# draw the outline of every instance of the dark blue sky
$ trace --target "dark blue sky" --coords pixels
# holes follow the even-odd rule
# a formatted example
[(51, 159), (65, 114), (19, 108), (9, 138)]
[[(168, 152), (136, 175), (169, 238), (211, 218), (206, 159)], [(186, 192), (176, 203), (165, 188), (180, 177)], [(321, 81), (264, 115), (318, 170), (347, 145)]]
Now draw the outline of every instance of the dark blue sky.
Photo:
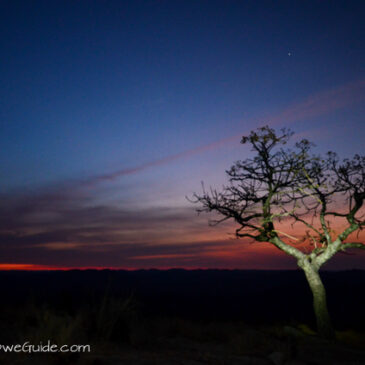
[[(0, 6), (0, 67), (1, 77), (0, 100), (0, 184), (4, 213), (15, 200), (20, 207), (47, 192), (46, 203), (22, 218), (27, 224), (19, 230), (26, 233), (43, 230), (45, 222), (40, 218), (59, 211), (60, 207), (50, 198), (74, 189), (84, 200), (75, 208), (95, 209), (101, 206), (116, 209), (169, 209), (169, 217), (178, 209), (188, 209), (185, 196), (199, 189), (203, 179), (213, 183), (223, 181), (225, 169), (245, 152), (239, 144), (239, 136), (260, 125), (286, 126), (314, 140), (321, 151), (332, 149), (346, 155), (363, 152), (365, 83), (364, 16), (365, 5), (363, 1), (59, 1), (1, 1)], [(97, 176), (113, 177), (112, 183), (101, 182), (87, 189), (76, 184)], [(60, 238), (45, 239), (38, 244), (78, 241), (76, 237), (59, 234)], [(52, 232), (62, 230), (66, 224), (55, 219)], [(160, 233), (161, 242), (173, 236), (165, 226), (165, 234)], [(194, 228), (194, 232), (209, 230), (204, 224)], [(139, 235), (148, 241), (149, 233), (139, 229)], [(24, 260), (14, 254), (8, 256), (8, 261)], [(182, 227), (189, 225), (188, 210)], [(85, 220), (85, 230), (95, 224)], [(112, 264), (106, 259), (99, 264), (106, 266)], [(101, 215), (96, 221), (102, 226), (104, 220)], [(60, 264), (67, 265), (67, 259), (59, 259)], [(45, 252), (42, 264), (46, 264), (48, 256)], [(9, 221), (1, 226), (8, 231)], [(28, 221), (37, 221), (30, 229)]]

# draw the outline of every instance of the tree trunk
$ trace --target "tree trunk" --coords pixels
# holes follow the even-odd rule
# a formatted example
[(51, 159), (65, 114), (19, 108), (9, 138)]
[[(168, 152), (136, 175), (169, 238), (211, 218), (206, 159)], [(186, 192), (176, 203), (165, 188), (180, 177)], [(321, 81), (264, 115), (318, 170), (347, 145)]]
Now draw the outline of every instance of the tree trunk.
[(313, 295), (313, 304), (317, 325), (317, 330), (319, 335), (324, 338), (329, 339), (335, 339), (335, 332), (331, 322), (327, 306), (326, 291), (320, 277), (317, 269), (307, 262), (304, 266), (303, 269)]

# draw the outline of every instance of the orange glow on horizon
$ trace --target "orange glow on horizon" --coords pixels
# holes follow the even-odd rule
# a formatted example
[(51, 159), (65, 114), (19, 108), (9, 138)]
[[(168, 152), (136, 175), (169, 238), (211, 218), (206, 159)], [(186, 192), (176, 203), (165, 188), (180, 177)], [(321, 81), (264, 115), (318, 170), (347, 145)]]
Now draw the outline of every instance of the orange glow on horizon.
[[(141, 245), (140, 251), (133, 251), (133, 255), (128, 255), (122, 260), (109, 260), (114, 250), (109, 252), (110, 246), (100, 247), (99, 253), (104, 254), (98, 260), (93, 260), (92, 264), (102, 264), (97, 266), (88, 265), (87, 261), (81, 260), (70, 263), (53, 261), (49, 264), (17, 263), (0, 263), (0, 271), (33, 271), (108, 270), (124, 270), (128, 271), (153, 269), (160, 270), (166, 270), (179, 268), (187, 270), (223, 269), (232, 270), (236, 269), (259, 270), (274, 270), (291, 269), (296, 267), (295, 260), (271, 244), (256, 242), (250, 239), (236, 239), (231, 236), (234, 231), (234, 223), (232, 222), (211, 230), (202, 228), (202, 232), (188, 232), (176, 243), (170, 237), (157, 242), (155, 252), (151, 249), (144, 251), (145, 246)], [(292, 226), (287, 219), (277, 225), (279, 236), (288, 244), (297, 248), (305, 253), (310, 252), (316, 242), (312, 242), (310, 237), (306, 233), (307, 229), (301, 222)], [(331, 236), (335, 237), (346, 228), (347, 224), (343, 219), (331, 219)], [(365, 230), (352, 233), (345, 242), (365, 242)], [(351, 268), (350, 257), (336, 254), (337, 262)], [(365, 251), (357, 250), (356, 267), (363, 267), (361, 260)], [(80, 252), (89, 248), (86, 243), (80, 247)], [(168, 248), (170, 243), (172, 248), (164, 252), (162, 245)], [(72, 245), (69, 250), (75, 250)], [(351, 250), (345, 253), (352, 254)], [(186, 243), (186, 250), (183, 249)], [(66, 244), (63, 249), (67, 248)]]
[(132, 268), (106, 267), (66, 267), (52, 266), (32, 264), (20, 264), (4, 263), (0, 263), (0, 271), (59, 271), (82, 270), (122, 270), (120, 269), (127, 270), (135, 270)]
[(55, 267), (43, 265), (29, 264), (23, 264), (5, 263), (1, 263), (0, 266), (0, 270), (3, 271), (14, 270), (27, 271), (48, 270), (63, 270), (66, 268), (59, 267)]
[(67, 271), (78, 270), (82, 271), (89, 270), (95, 270), (99, 271), (106, 270), (122, 270), (126, 271), (149, 270), (153, 269), (156, 270), (169, 270), (173, 269), (196, 270), (205, 270), (211, 268), (207, 268), (198, 266), (189, 266), (179, 267), (175, 266), (167, 267), (152, 267), (146, 268), (114, 267), (102, 267), (98, 266), (90, 267), (62, 267), (42, 265), (30, 264), (16, 264), (0, 263), (0, 271)]

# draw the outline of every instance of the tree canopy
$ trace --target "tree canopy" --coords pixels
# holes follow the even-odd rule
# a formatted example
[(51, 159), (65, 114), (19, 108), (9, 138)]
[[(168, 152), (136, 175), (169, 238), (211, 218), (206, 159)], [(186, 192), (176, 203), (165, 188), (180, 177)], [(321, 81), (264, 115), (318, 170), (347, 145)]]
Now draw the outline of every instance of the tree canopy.
[[(220, 219), (211, 222), (215, 224), (231, 219), (238, 223), (234, 234), (239, 238), (247, 238), (260, 242), (268, 242), (295, 258), (299, 267), (304, 270), (316, 301), (315, 291), (317, 287), (323, 286), (318, 275), (319, 268), (338, 252), (342, 252), (352, 248), (365, 248), (365, 243), (349, 240), (353, 232), (359, 232), (365, 225), (362, 209), (365, 197), (365, 156), (356, 155), (351, 159), (340, 160), (335, 152), (328, 152), (324, 157), (312, 153), (313, 144), (306, 139), (296, 142), (292, 148), (286, 146), (293, 134), (289, 129), (282, 129), (280, 134), (270, 127), (266, 126), (253, 131), (247, 136), (242, 137), (241, 144), (251, 144), (254, 157), (238, 161), (226, 172), (228, 176), (228, 184), (220, 191), (210, 188), (208, 192), (203, 188), (203, 194), (194, 194), (193, 201), (199, 204), (198, 212), (217, 212)], [(306, 232), (305, 237), (295, 237), (279, 229), (283, 221), (304, 225)], [(322, 332), (330, 333), (328, 312), (322, 324)], [(343, 223), (333, 228), (334, 221), (339, 219)], [(304, 241), (307, 243), (304, 247), (297, 244)]]

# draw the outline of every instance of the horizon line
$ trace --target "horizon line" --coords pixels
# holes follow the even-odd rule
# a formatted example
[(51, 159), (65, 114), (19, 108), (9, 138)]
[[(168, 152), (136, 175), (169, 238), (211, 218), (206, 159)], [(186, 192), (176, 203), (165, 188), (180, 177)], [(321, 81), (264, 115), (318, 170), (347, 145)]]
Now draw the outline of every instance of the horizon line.
[[(254, 271), (296, 271), (301, 272), (300, 268), (291, 269), (289, 268), (274, 268), (270, 269), (260, 268), (225, 268), (219, 267), (215, 268), (209, 267), (176, 267), (160, 268), (156, 267), (142, 268), (128, 268), (100, 266), (76, 267), (63, 267), (29, 264), (0, 264), (0, 272), (50, 272), (81, 271), (126, 271), (130, 272), (143, 271), (170, 271), (174, 270), (187, 271)], [(347, 269), (328, 269), (322, 270), (322, 272), (365, 271), (365, 269), (353, 268)]]

